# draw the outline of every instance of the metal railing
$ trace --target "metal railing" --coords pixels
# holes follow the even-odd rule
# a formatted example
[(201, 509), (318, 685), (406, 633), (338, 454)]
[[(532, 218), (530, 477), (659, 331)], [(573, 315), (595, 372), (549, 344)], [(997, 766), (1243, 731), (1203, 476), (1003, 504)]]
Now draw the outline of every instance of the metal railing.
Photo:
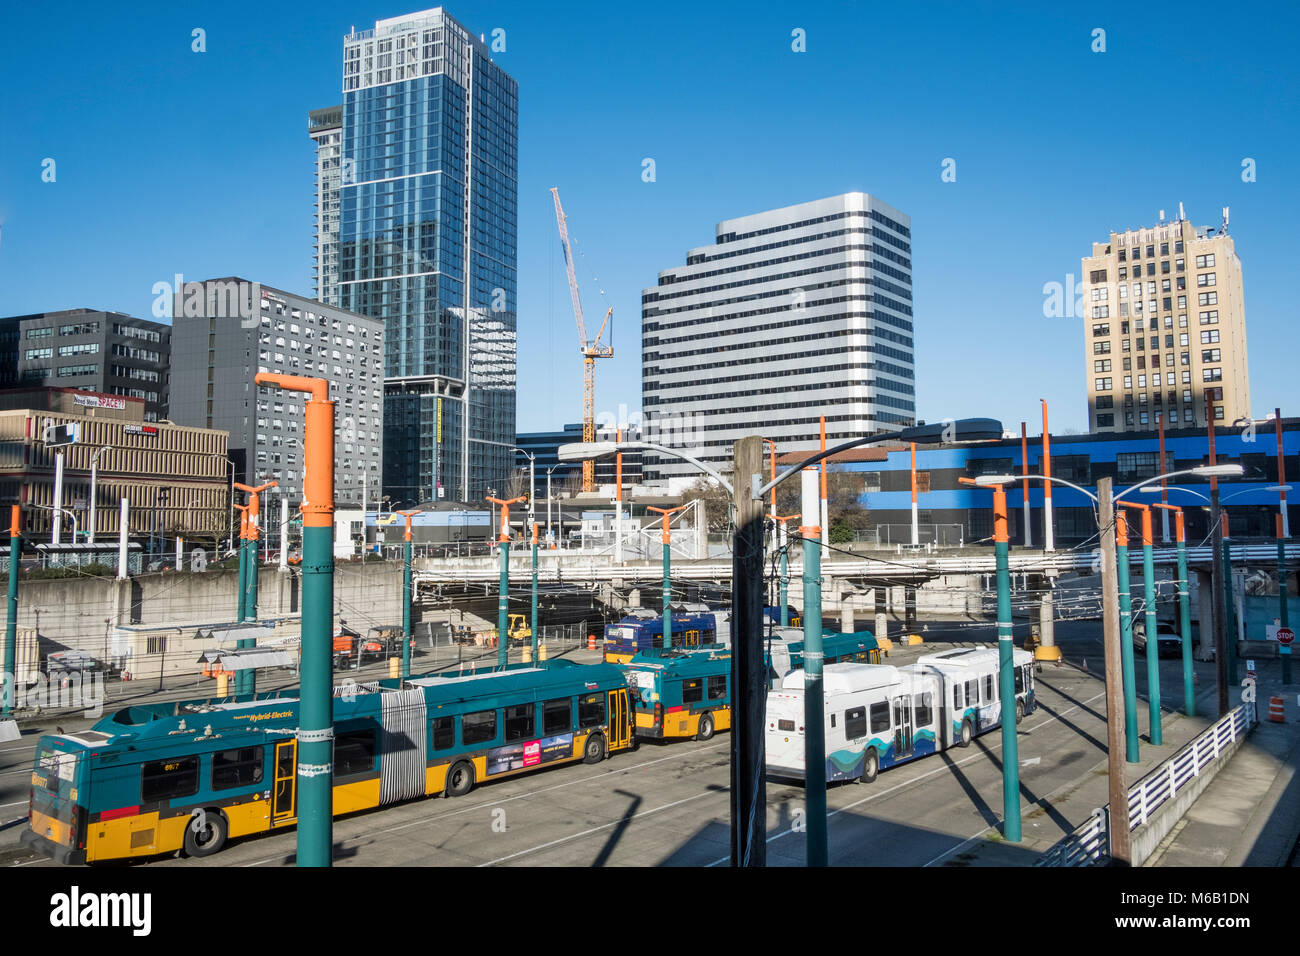
[[(1149, 822), (1155, 813), (1216, 762), (1229, 745), (1244, 737), (1257, 720), (1254, 701), (1236, 706), (1172, 756), (1131, 786), (1128, 791), (1130, 830), (1135, 831)], [(1103, 863), (1109, 855), (1108, 805), (1094, 810), (1088, 821), (1078, 827), (1048, 850), (1035, 862), (1034, 866), (1089, 866)]]
[[(855, 532), (854, 539), (856, 543), (874, 544), (878, 547), (892, 549), (899, 545), (909, 546), (911, 542), (911, 524), (893, 523), (895, 524), (879, 524), (873, 529)], [(960, 523), (944, 524), (927, 523), (918, 525), (918, 545), (959, 548), (964, 546), (964, 528)]]

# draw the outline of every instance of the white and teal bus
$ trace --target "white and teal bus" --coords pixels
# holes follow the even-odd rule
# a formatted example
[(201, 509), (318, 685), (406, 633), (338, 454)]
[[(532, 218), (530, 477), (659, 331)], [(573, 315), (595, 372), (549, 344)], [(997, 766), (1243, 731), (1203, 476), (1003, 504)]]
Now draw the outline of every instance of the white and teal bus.
[[(827, 781), (873, 781), (880, 770), (955, 746), (967, 746), (973, 737), (1001, 726), (998, 678), (998, 651), (987, 648), (965, 648), (922, 657), (914, 664), (902, 667), (854, 662), (826, 664), (823, 678), (826, 773)], [(766, 722), (766, 767), (770, 775), (801, 780), (805, 777), (805, 671), (796, 669), (784, 678), (780, 688), (768, 694)], [(1017, 722), (1034, 708), (1032, 654), (1018, 649), (1013, 651)]]

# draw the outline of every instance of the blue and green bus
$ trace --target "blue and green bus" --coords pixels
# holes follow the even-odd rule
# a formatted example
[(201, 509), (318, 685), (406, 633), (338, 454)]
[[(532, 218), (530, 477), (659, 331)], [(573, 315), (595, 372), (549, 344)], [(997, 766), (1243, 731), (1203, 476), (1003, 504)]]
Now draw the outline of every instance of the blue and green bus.
[[(647, 609), (632, 609), (616, 624), (607, 626), (605, 630), (604, 656), (606, 661), (625, 665), (639, 652), (663, 646), (663, 616)], [(672, 643), (674, 648), (692, 648), (708, 645), (730, 643), (726, 611), (698, 611), (684, 613), (674, 613), (672, 619)]]
[[(22, 844), (66, 864), (124, 859), (181, 851), (196, 857), (215, 853), (231, 838), (284, 829), (296, 824), (298, 700), (294, 689), (250, 697), (131, 706), (103, 718), (90, 731), (41, 737), (32, 777), (28, 830), (22, 836)], [(343, 685), (334, 696), (333, 809), (336, 816), (430, 795), (461, 796), (481, 782), (581, 760), (592, 764), (635, 745), (632, 706), (623, 672), (611, 664), (582, 665), (558, 659), (539, 664)]]

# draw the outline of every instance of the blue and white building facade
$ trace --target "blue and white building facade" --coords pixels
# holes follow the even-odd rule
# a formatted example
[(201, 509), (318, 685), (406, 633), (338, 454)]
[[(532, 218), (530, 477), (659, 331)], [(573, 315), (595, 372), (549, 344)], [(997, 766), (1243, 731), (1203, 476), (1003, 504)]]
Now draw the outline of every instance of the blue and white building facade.
[[(491, 58), (488, 46), (440, 8), (409, 15), (377, 21), (374, 28), (345, 35), (341, 111), (335, 137), (332, 111), (315, 111), (310, 128), (318, 149), (318, 298), (385, 322), (385, 493), (407, 500), (476, 500), (511, 472), (515, 434), (518, 86)], [(328, 218), (337, 188), (337, 219)]]
[[(776, 441), (783, 452), (816, 449), (819, 442), (819, 415), (826, 414), (828, 444), (879, 430), (900, 428), (915, 422), (915, 380), (910, 217), (872, 196), (855, 192), (717, 223), (715, 244), (688, 250), (685, 265), (660, 272), (657, 285), (642, 292), (643, 423), (646, 439), (684, 450), (716, 467), (730, 464), (734, 440), (757, 432)], [(699, 475), (693, 465), (646, 453), (646, 479), (662, 480)]]

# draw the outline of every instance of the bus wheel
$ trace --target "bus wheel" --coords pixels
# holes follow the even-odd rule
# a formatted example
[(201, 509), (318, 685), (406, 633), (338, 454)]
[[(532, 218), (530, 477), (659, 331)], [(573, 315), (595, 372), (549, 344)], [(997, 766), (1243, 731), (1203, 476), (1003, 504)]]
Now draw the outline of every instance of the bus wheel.
[(862, 774), (860, 778), (862, 782), (867, 783), (873, 782), (877, 777), (879, 769), (879, 758), (875, 748), (868, 748), (865, 758)]
[(1015, 721), (1018, 726), (1023, 721), (1025, 714), (1025, 707), (1023, 701), (1017, 700), (1015, 710)]
[(595, 764), (604, 759), (606, 750), (604, 737), (598, 733), (592, 733), (587, 739), (584, 750), (584, 762), (590, 764)]
[(711, 739), (714, 734), (714, 721), (711, 714), (705, 713), (700, 719), (696, 736), (696, 740), (705, 741)]
[(194, 816), (185, 831), (184, 842), (185, 855), (192, 857), (205, 857), (217, 853), (224, 845), (228, 830), (225, 818), (219, 811), (209, 810)]
[(973, 734), (970, 719), (965, 719), (962, 725), (959, 745), (964, 748), (970, 745)]
[(450, 797), (458, 797), (468, 794), (474, 785), (474, 772), (472, 764), (462, 761), (453, 766), (447, 775), (446, 794)]

